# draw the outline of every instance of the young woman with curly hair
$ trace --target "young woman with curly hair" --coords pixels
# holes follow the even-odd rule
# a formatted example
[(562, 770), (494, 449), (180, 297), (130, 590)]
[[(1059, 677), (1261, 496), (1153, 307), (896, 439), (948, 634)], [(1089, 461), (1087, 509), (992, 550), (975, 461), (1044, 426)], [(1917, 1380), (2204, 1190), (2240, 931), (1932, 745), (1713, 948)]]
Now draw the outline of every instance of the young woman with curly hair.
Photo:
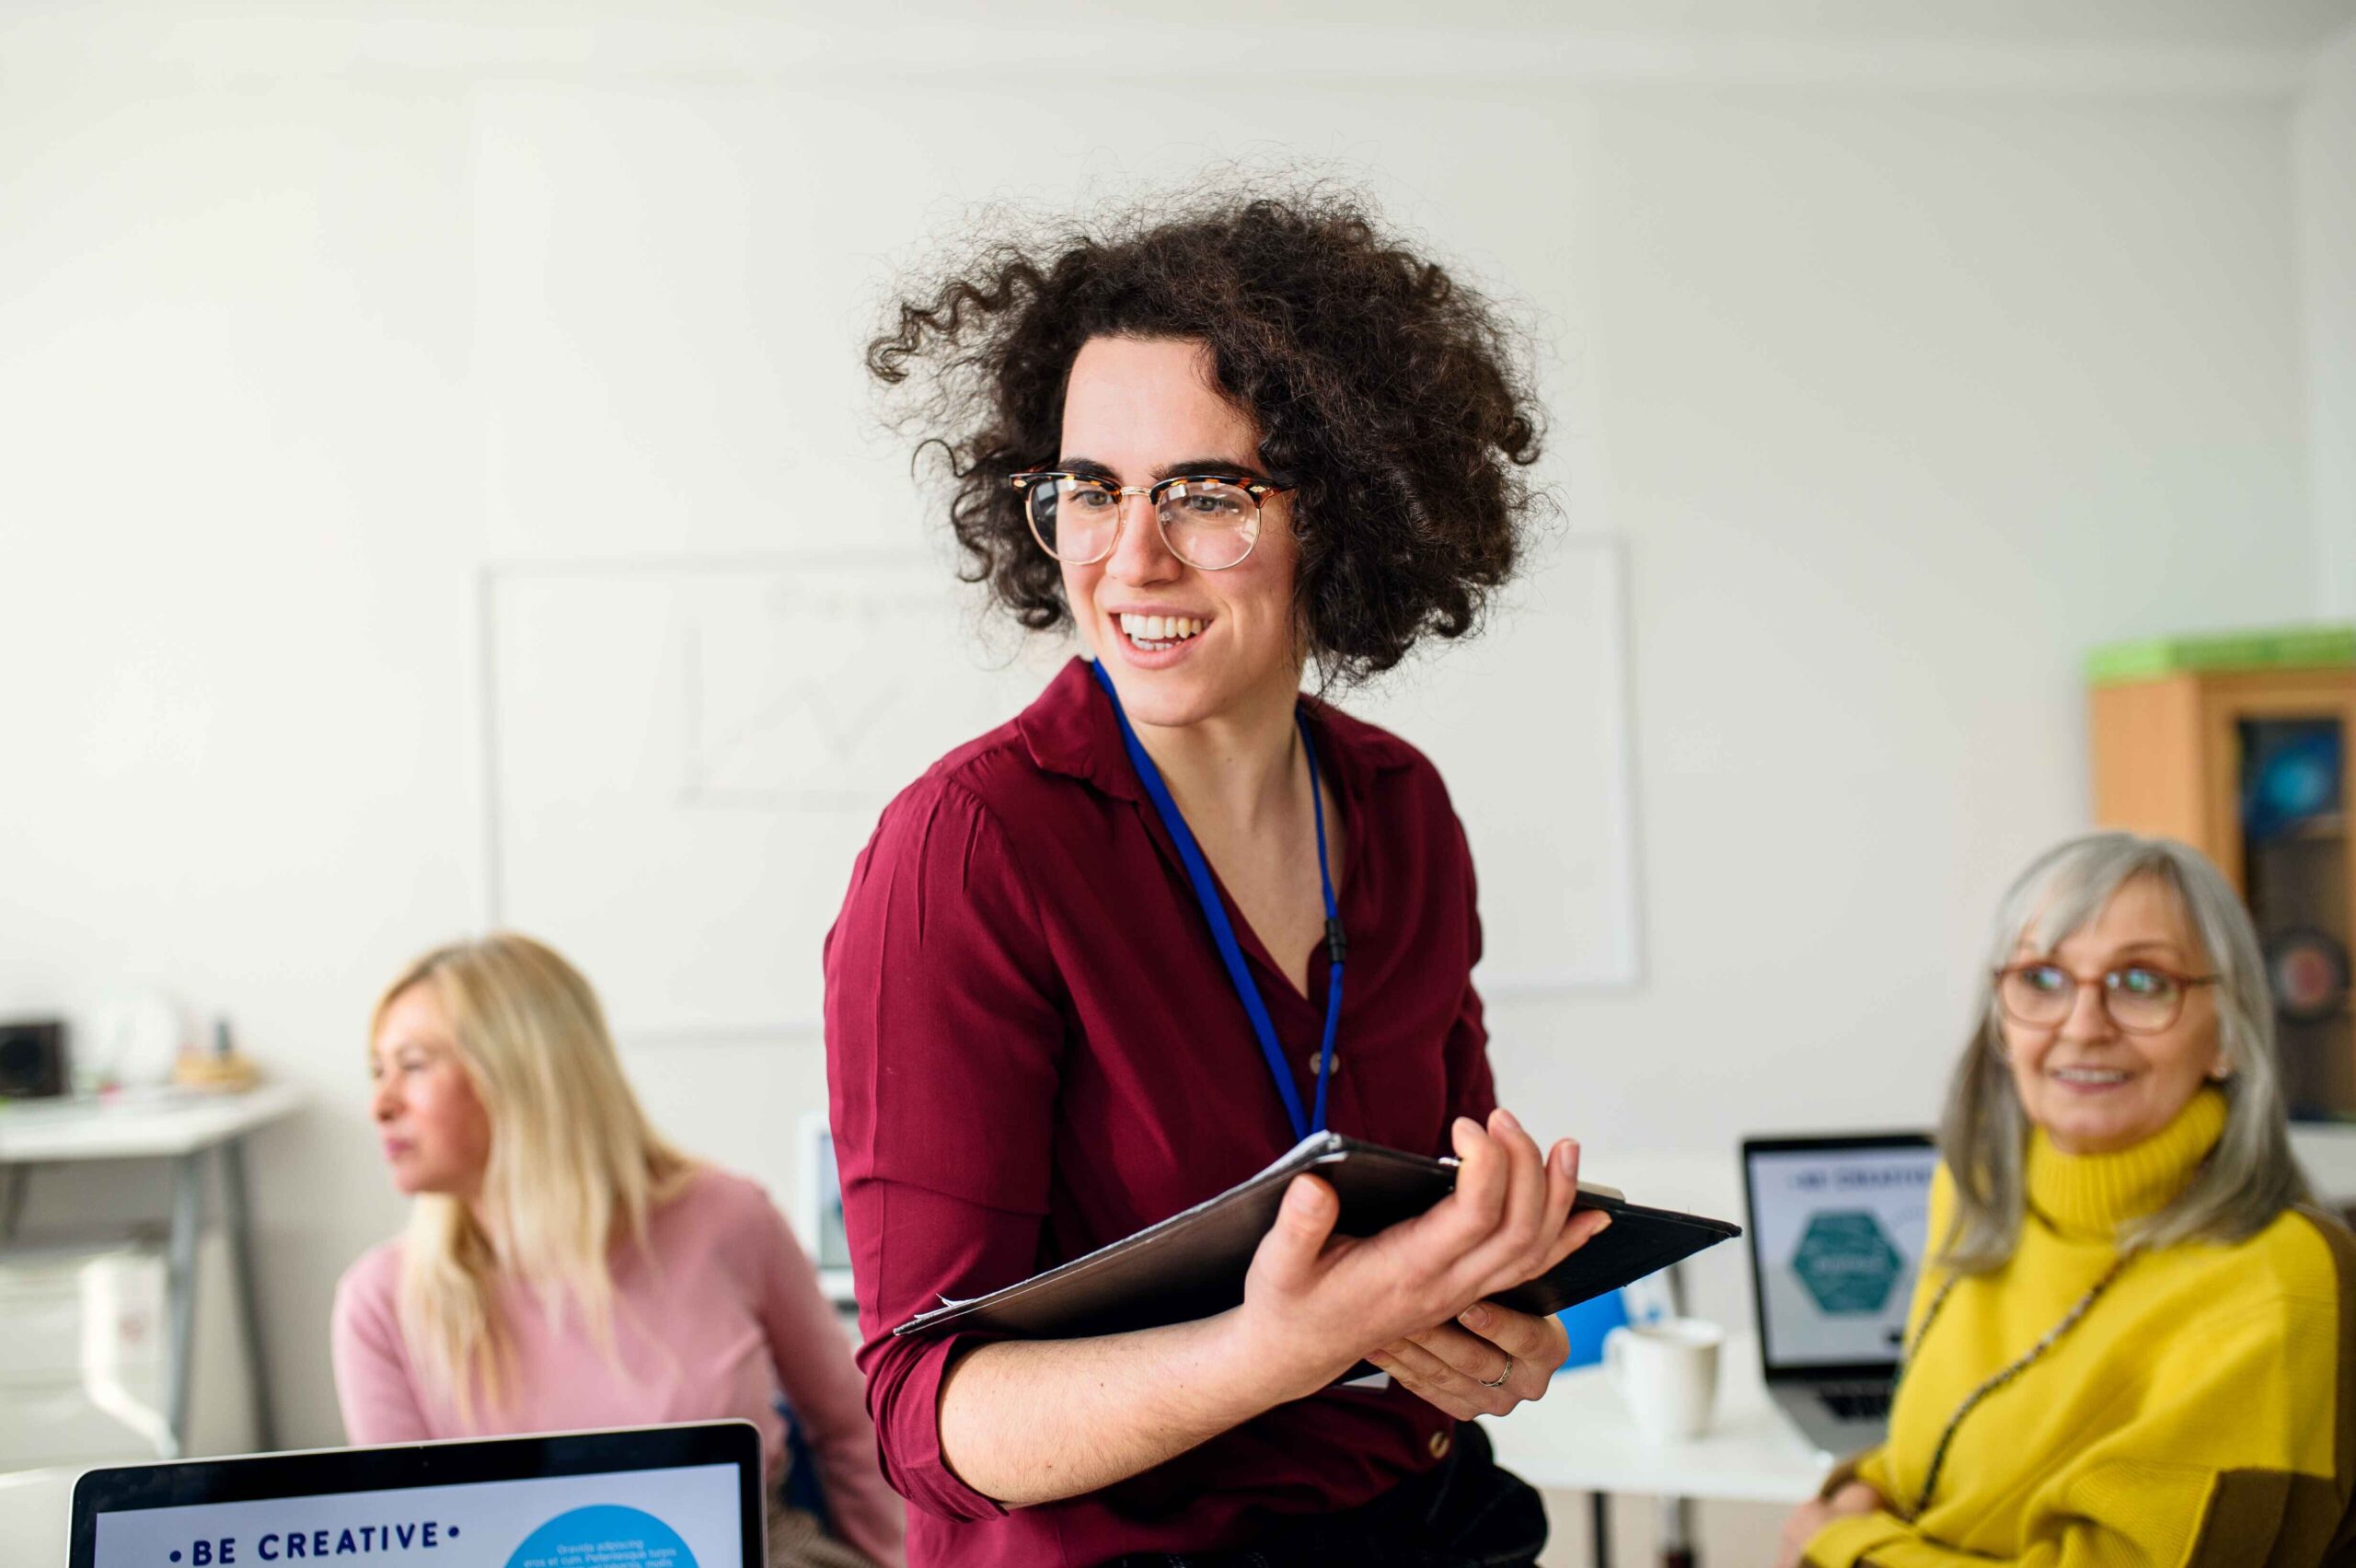
[[(907, 304), (869, 354), (874, 375), (913, 396), (910, 421), (953, 477), (949, 515), (973, 579), (1034, 630), (1074, 626), (1096, 659), (1072, 661), (1021, 716), (938, 761), (885, 810), (826, 946), (826, 1027), (833, 1124), (866, 1343), (860, 1355), (889, 1480), (913, 1503), (912, 1564), (1529, 1563), (1546, 1535), (1535, 1493), (1496, 1468), (1472, 1417), (1541, 1397), (1566, 1349), (1559, 1324), (1482, 1303), (1583, 1245), (1602, 1216), (1573, 1214), (1577, 1146), (1540, 1147), (1495, 1100), (1472, 968), (1481, 950), (1471, 855), (1437, 770), (1410, 745), (1300, 691), (1309, 666), (1343, 686), (1395, 665), (1424, 636), (1462, 636), (1512, 568), (1530, 508), (1540, 425), (1512, 340), (1486, 302), (1388, 236), (1346, 195), (1164, 204), (1098, 230), (992, 248)], [(1365, 1239), (1335, 1239), (1332, 1190), (1302, 1177), (1255, 1257), (1243, 1306), (1201, 1321), (1082, 1340), (895, 1339), (892, 1328), (944, 1297), (973, 1297), (1134, 1232), (1249, 1177), (1316, 1126), (1462, 1161), (1456, 1193), (1424, 1216)], [(1362, 1357), (1389, 1374), (1380, 1386), (1334, 1386)]]

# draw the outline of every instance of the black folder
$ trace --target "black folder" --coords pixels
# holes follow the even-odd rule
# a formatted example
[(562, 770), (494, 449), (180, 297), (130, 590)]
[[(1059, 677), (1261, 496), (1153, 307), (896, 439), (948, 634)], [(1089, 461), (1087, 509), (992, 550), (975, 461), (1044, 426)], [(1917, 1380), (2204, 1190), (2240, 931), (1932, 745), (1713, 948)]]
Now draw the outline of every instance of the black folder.
[[(975, 1329), (1003, 1337), (1039, 1339), (1083, 1337), (1195, 1320), (1240, 1305), (1251, 1259), (1274, 1221), (1292, 1177), (1312, 1171), (1332, 1185), (1341, 1201), (1337, 1234), (1365, 1237), (1424, 1212), (1453, 1191), (1458, 1162), (1408, 1153), (1329, 1133), (1311, 1135), (1269, 1168), (1219, 1195), (1105, 1247), (978, 1298), (948, 1301), (899, 1325), (895, 1334), (917, 1336)], [(1742, 1232), (1738, 1226), (1715, 1219), (1633, 1205), (1612, 1189), (1582, 1184), (1576, 1207), (1610, 1212), (1612, 1224), (1545, 1274), (1495, 1297), (1504, 1306), (1532, 1314), (1548, 1314), (1621, 1287)]]

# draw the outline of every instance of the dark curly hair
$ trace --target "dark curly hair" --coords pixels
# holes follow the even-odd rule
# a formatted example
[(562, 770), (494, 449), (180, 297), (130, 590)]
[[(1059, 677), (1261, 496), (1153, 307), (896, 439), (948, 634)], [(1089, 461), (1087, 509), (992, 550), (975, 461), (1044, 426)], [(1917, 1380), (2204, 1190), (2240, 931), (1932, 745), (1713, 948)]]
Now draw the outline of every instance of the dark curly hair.
[(897, 306), (895, 328), (870, 342), (866, 364), (879, 381), (916, 393), (896, 423), (944, 461), (953, 482), (949, 516), (966, 559), (962, 571), (1035, 631), (1069, 623), (1058, 565), (1036, 547), (1009, 475), (1052, 466), (1058, 451), (1068, 374), (1080, 347), (1093, 336), (1199, 339), (1209, 345), (1219, 389), (1256, 420), (1266, 471), (1290, 486), (1299, 551), (1296, 595), (1311, 653), (1326, 680), (1350, 684), (1395, 666), (1426, 631), (1456, 639), (1477, 627), (1488, 594), (1509, 578), (1541, 493), (1520, 471), (1538, 458), (1542, 434), (1519, 336), (1489, 302), (1385, 233), (1362, 196), (1316, 187), (1278, 196), (1218, 194), (1144, 204), (1094, 230), (994, 240)]

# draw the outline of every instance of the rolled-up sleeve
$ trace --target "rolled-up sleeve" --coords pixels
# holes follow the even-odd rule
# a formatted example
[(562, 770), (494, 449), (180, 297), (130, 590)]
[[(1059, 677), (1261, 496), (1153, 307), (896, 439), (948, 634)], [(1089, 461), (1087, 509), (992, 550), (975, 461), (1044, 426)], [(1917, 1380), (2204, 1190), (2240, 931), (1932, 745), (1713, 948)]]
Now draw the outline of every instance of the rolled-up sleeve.
[(859, 861), (826, 951), (826, 1025), (831, 1117), (864, 1343), (858, 1354), (886, 1478), (913, 1505), (956, 1521), (998, 1517), (1004, 1510), (952, 1472), (940, 1448), (940, 1388), (953, 1361), (981, 1336), (894, 1339), (891, 1329), (945, 1297), (972, 1297), (1028, 1276), (1037, 1266), (1049, 1192), (1053, 1121), (1068, 1023), (1047, 938), (1004, 828), (970, 790), (934, 773), (893, 801)]

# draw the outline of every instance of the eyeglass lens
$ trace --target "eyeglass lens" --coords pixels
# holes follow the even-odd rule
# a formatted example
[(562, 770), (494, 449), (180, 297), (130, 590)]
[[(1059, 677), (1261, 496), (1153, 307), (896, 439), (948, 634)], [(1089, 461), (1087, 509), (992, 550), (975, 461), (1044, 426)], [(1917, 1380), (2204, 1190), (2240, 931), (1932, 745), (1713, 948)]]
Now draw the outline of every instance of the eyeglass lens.
[[(2173, 1022), (2183, 1006), (2184, 987), (2165, 972), (2131, 964), (2107, 973), (2098, 981), (2102, 999), (2113, 1021), (2128, 1031), (2164, 1029)], [(2024, 964), (2006, 970), (2000, 982), (2000, 1000), (2006, 1013), (2019, 1022), (2034, 1025), (2056, 1025), (2065, 1020), (2074, 1007), (2080, 982), (2056, 964)]]
[[(1202, 570), (1221, 570), (1242, 561), (1253, 547), (1260, 520), (1259, 500), (1244, 487), (1220, 479), (1170, 480), (1154, 490), (1155, 514), (1165, 543), (1181, 560)], [(1075, 564), (1090, 564), (1109, 557), (1116, 542), (1125, 500), (1113, 487), (1096, 480), (1060, 476), (1025, 490), (1031, 527), (1042, 547), (1055, 559)]]

